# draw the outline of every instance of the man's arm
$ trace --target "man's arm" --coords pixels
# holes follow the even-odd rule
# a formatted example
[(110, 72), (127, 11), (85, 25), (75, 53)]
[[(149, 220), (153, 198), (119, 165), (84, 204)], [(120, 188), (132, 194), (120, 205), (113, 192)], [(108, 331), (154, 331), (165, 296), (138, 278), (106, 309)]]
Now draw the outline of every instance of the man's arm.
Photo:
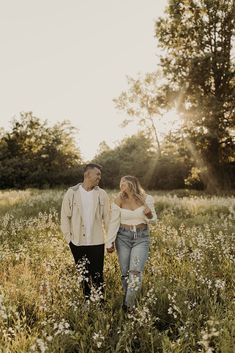
[(61, 229), (65, 239), (66, 240), (68, 244), (69, 243), (71, 239), (71, 224), (72, 208), (72, 204), (71, 199), (73, 191), (70, 188), (65, 194), (62, 202), (61, 213)]
[(109, 198), (106, 192), (104, 190), (104, 208), (103, 213), (104, 227), (107, 234), (108, 231), (109, 224), (110, 218), (110, 203)]

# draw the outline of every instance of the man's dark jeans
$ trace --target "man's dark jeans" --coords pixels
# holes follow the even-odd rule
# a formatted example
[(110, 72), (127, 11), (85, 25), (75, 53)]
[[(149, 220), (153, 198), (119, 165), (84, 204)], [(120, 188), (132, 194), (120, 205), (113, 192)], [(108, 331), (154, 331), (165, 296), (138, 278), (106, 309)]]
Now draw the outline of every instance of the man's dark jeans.
[(89, 281), (83, 280), (83, 290), (85, 298), (89, 299), (91, 292), (91, 288), (92, 284), (95, 288), (100, 288), (103, 294), (103, 286), (104, 282), (103, 278), (104, 256), (104, 244), (98, 245), (81, 246), (77, 246), (70, 242), (69, 245), (74, 258), (75, 264), (77, 265), (86, 259), (86, 263), (85, 268), (87, 271), (84, 276), (88, 278)]

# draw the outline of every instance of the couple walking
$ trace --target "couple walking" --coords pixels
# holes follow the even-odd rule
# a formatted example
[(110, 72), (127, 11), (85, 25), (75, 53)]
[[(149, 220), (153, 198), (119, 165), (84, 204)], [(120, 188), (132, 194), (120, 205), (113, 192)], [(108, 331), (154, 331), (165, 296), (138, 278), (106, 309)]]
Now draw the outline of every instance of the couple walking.
[[(71, 250), (76, 265), (85, 260), (86, 275), (83, 284), (83, 289), (85, 297), (89, 299), (91, 292), (91, 285), (103, 292), (103, 276), (104, 258), (105, 246), (108, 253), (112, 252), (116, 249), (118, 256), (121, 271), (122, 285), (124, 294), (123, 309), (131, 309), (134, 307), (137, 294), (141, 287), (142, 275), (149, 250), (149, 232), (148, 223), (156, 221), (156, 215), (152, 196), (145, 193), (136, 177), (132, 176), (125, 176), (121, 178), (120, 185), (120, 192), (111, 206), (111, 210), (108, 196), (106, 192), (98, 186), (101, 178), (101, 166), (93, 163), (86, 165), (84, 172), (84, 181), (68, 189), (63, 199), (61, 211), (61, 228), (65, 238)], [(103, 228), (105, 228), (106, 234), (106, 241), (105, 238)]]

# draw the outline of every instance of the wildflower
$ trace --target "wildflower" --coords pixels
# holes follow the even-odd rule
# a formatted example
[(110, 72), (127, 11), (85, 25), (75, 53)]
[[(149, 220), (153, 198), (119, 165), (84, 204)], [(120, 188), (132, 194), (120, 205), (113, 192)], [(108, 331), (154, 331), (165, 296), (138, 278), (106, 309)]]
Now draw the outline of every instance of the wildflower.
[(102, 334), (102, 331), (100, 330), (99, 329), (98, 333), (94, 333), (92, 337), (93, 337), (93, 340), (97, 347), (97, 348), (101, 348), (101, 347), (103, 343), (105, 338), (104, 337)]
[(37, 349), (41, 352), (39, 353), (45, 353), (48, 347), (44, 340), (40, 338), (38, 338), (38, 340), (37, 338), (35, 342), (30, 348), (30, 352), (35, 352), (36, 348)]
[(214, 318), (211, 318), (211, 319), (207, 321), (207, 325), (205, 329), (201, 331), (202, 338), (198, 343), (202, 346), (203, 346), (206, 353), (211, 353), (215, 350), (214, 349), (211, 345), (212, 341), (213, 338), (218, 337), (220, 332), (215, 327), (219, 325), (219, 322), (214, 320)]
[(8, 318), (7, 313), (6, 306), (5, 308), (4, 302), (4, 298), (3, 294), (0, 294), (0, 317), (1, 317), (6, 320)]

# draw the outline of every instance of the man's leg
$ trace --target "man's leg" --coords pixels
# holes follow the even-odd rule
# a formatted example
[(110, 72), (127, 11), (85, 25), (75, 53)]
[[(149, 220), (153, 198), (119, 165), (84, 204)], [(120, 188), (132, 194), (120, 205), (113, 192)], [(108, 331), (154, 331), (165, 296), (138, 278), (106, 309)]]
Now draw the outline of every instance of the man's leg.
[(89, 282), (89, 264), (87, 255), (86, 246), (80, 246), (74, 245), (71, 241), (69, 244), (76, 266), (77, 266), (80, 273), (83, 277), (82, 284), (84, 296), (87, 298), (90, 296), (90, 286), (88, 282)]
[(92, 283), (94, 287), (101, 290), (101, 293), (103, 293), (104, 278), (103, 278), (104, 258), (104, 244), (100, 244), (102, 245), (95, 245), (87, 246), (87, 256), (89, 263), (88, 265), (89, 273)]

